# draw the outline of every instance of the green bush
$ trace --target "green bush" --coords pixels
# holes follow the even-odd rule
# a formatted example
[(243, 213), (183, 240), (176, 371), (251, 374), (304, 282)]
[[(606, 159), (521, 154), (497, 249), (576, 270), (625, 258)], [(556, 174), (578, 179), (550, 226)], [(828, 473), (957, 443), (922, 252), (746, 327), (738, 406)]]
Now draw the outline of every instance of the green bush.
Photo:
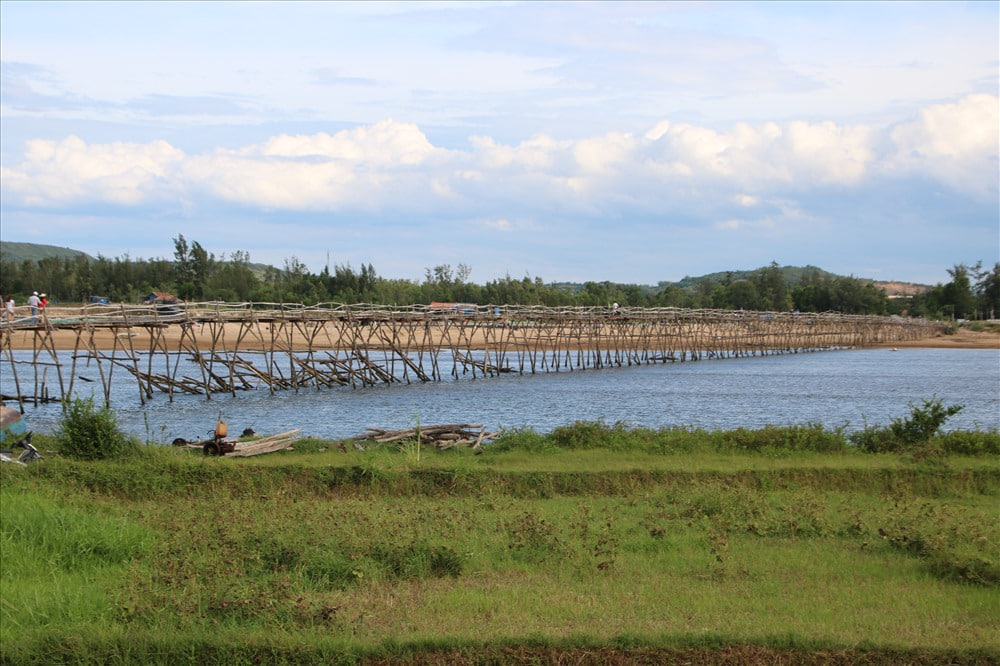
[(630, 441), (625, 425), (619, 422), (609, 426), (602, 422), (577, 421), (572, 424), (555, 428), (551, 434), (551, 439), (555, 446), (570, 450), (600, 448), (618, 450), (635, 448), (634, 442)]
[(731, 431), (722, 431), (716, 434), (717, 448), (721, 451), (730, 450), (751, 451), (755, 452), (764, 450), (785, 451), (839, 452), (844, 450), (846, 442), (841, 429), (827, 430), (820, 424), (811, 424), (804, 426), (777, 426), (767, 425), (760, 429), (749, 429), (741, 428)]
[(504, 429), (488, 447), (491, 452), (499, 452), (516, 450), (537, 453), (551, 451), (555, 448), (548, 437), (528, 428), (517, 428), (515, 429)]
[(642, 428), (629, 428), (620, 422), (610, 426), (603, 423), (578, 421), (570, 425), (556, 428), (549, 437), (555, 446), (564, 449), (603, 448), (611, 450), (642, 450), (662, 453), (691, 451), (701, 447), (711, 446), (719, 451), (762, 451), (767, 450), (833, 452), (843, 451), (847, 443), (841, 428), (829, 430), (818, 424), (799, 426), (768, 426), (758, 429), (739, 428), (732, 431), (707, 432), (686, 428), (670, 428), (656, 431)]
[(953, 431), (939, 434), (934, 440), (945, 453), (963, 455), (995, 455), (1000, 454), (1000, 432), (994, 431)]
[(60, 450), (64, 455), (83, 460), (116, 459), (134, 455), (139, 449), (138, 442), (121, 431), (114, 413), (106, 407), (96, 408), (92, 398), (77, 398), (72, 401), (66, 409), (57, 430)]
[(1000, 454), (1000, 431), (957, 431), (942, 433), (940, 429), (949, 418), (963, 409), (960, 405), (944, 407), (939, 400), (926, 400), (919, 406), (911, 406), (910, 417), (894, 419), (889, 426), (869, 426), (848, 436), (844, 427), (827, 428), (820, 424), (779, 426), (767, 425), (761, 428), (708, 431), (687, 427), (656, 429), (629, 427), (621, 422), (610, 425), (602, 422), (579, 421), (555, 428), (551, 433), (538, 433), (530, 429), (505, 430), (488, 449), (492, 452), (515, 451), (541, 453), (563, 450), (599, 449), (662, 454), (714, 451), (725, 453), (757, 453), (784, 454), (792, 452), (845, 453), (851, 444), (866, 452), (919, 452), (923, 454), (992, 455)]
[(961, 411), (964, 406), (958, 405), (943, 407), (940, 400), (924, 400), (922, 406), (911, 405), (911, 417), (904, 419), (894, 418), (889, 426), (870, 426), (861, 431), (851, 435), (851, 441), (861, 449), (872, 453), (899, 452), (930, 443), (947, 419)]

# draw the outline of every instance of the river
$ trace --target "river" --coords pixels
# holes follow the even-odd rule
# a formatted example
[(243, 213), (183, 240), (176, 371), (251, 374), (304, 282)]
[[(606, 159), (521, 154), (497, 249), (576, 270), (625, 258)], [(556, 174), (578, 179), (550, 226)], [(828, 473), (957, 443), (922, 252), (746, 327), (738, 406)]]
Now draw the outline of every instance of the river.
[[(947, 422), (946, 429), (1000, 429), (1000, 350), (940, 349), (863, 349), (678, 363), (528, 375), (507, 374), (491, 378), (447, 378), (441, 382), (386, 385), (365, 388), (303, 389), (272, 394), (265, 388), (211, 397), (178, 394), (171, 403), (163, 393), (141, 406), (133, 377), (118, 370), (111, 402), (122, 428), (145, 441), (169, 442), (176, 437), (204, 439), (220, 414), (234, 434), (248, 427), (266, 435), (299, 428), (304, 435), (330, 439), (360, 434), (369, 426), (390, 429), (442, 423), (481, 423), (490, 428), (530, 428), (543, 433), (581, 419), (655, 428), (674, 426), (720, 429), (815, 423), (854, 430), (908, 415), (909, 405), (936, 398), (946, 405), (959, 404), (965, 408)], [(62, 411), (57, 404), (27, 406), (27, 417), (33, 430), (50, 433), (56, 429)], [(0, 391), (14, 393), (8, 364), (0, 365)], [(101, 384), (76, 384), (84, 396), (91, 391), (100, 404)]]

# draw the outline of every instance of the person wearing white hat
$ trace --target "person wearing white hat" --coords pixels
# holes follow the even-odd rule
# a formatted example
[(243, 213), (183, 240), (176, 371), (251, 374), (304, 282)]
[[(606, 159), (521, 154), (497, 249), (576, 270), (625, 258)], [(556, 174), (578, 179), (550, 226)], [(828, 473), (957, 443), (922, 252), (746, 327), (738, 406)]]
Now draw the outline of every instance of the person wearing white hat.
[(31, 307), (32, 323), (33, 323), (37, 320), (37, 316), (41, 302), (38, 292), (34, 291), (31, 296), (27, 299), (27, 304)]

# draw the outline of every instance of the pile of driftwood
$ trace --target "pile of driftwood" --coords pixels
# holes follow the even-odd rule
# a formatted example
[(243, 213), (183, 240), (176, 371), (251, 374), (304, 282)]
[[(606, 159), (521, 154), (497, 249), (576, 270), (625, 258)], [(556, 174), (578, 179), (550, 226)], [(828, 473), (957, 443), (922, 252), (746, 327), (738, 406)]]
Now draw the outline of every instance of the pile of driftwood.
[(244, 440), (223, 438), (218, 437), (198, 442), (182, 442), (174, 441), (176, 445), (186, 448), (202, 450), (207, 455), (234, 457), (246, 457), (275, 452), (292, 448), (293, 443), (297, 440), (300, 430), (296, 429), (282, 433), (248, 441)]
[(346, 440), (355, 442), (370, 441), (380, 444), (394, 443), (419, 440), (421, 444), (433, 446), (440, 450), (446, 450), (458, 446), (470, 446), (477, 452), (481, 452), (483, 443), (494, 440), (498, 432), (488, 432), (482, 424), (440, 424), (400, 430), (387, 430), (369, 427), (366, 433), (351, 437)]
[(236, 442), (233, 451), (224, 454), (231, 457), (246, 457), (288, 449), (292, 449), (292, 445), (298, 438), (298, 434), (301, 430), (297, 429), (251, 441), (241, 442)]

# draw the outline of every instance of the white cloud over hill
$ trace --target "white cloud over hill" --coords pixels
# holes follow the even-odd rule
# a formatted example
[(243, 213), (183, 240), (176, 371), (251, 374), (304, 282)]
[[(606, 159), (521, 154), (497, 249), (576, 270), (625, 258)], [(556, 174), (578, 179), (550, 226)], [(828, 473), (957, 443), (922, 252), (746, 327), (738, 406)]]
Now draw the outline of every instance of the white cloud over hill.
[(979, 197), (997, 197), (998, 98), (990, 95), (971, 95), (951, 104), (932, 105), (890, 127), (805, 122), (738, 124), (725, 131), (663, 121), (638, 138), (624, 132), (570, 141), (540, 135), (511, 146), (487, 137), (474, 137), (468, 150), (436, 148), (416, 124), (385, 120), (332, 134), (277, 135), (258, 145), (188, 154), (161, 140), (143, 143), (88, 144), (76, 137), (30, 141), (20, 163), (3, 169), (3, 194), (28, 207), (59, 207), (76, 202), (142, 207), (176, 199), (195, 205), (206, 199), (275, 210), (405, 210), (411, 207), (474, 208), (487, 189), (498, 206), (505, 196), (521, 198), (526, 184), (534, 196), (551, 206), (607, 208), (633, 205), (638, 209), (669, 205), (671, 200), (741, 194), (743, 206), (776, 193), (802, 192), (828, 186), (851, 187), (888, 178), (918, 177)]

